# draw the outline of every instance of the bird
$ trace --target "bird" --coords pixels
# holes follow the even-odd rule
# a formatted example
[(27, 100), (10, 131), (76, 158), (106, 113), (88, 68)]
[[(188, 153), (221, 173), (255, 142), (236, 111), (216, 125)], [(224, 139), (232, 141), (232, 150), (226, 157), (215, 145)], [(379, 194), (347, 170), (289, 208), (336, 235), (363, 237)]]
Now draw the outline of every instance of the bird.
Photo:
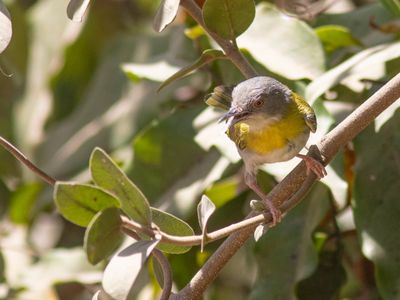
[(262, 164), (287, 161), (295, 157), (304, 160), (307, 168), (307, 174), (314, 172), (319, 179), (327, 175), (323, 164), (312, 157), (298, 153), (305, 147), (311, 133), (315, 133), (317, 129), (317, 120), (314, 110), (302, 97), (274, 78), (263, 76), (258, 76), (242, 81), (231, 89), (231, 102), (229, 111), (222, 116), (219, 122), (226, 121), (228, 126), (226, 134), (235, 144), (245, 166), (244, 180), (248, 187), (254, 191), (268, 208), (272, 217), (272, 222), (270, 226), (274, 226), (281, 221), (282, 213), (267, 196), (258, 185), (256, 176), (259, 168)]

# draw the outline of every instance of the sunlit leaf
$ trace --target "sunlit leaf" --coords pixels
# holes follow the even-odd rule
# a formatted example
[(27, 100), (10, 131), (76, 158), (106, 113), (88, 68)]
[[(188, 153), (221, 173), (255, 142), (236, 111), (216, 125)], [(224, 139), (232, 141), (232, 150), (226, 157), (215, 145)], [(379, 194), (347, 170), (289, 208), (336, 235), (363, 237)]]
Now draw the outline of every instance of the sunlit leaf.
[(9, 13), (6, 7), (3, 2), (4, 1), (0, 1), (0, 53), (1, 53), (5, 50), (9, 43), (11, 39), (12, 33), (12, 27), (11, 18)]
[(54, 198), (58, 211), (68, 220), (77, 225), (85, 227), (88, 225), (97, 212), (110, 207), (120, 207), (120, 202), (115, 197), (98, 187), (92, 185), (67, 182), (57, 182), (54, 189)]
[(203, 195), (197, 207), (197, 213), (198, 219), (202, 234), (201, 248), (201, 252), (203, 251), (204, 247), (204, 243), (206, 242), (207, 226), (208, 221), (211, 216), (215, 210), (216, 208), (215, 204), (205, 195)]
[(163, 88), (171, 83), (180, 79), (186, 76), (197, 69), (198, 69), (207, 64), (217, 59), (222, 59), (226, 58), (226, 57), (222, 51), (218, 50), (210, 49), (206, 49), (201, 55), (198, 60), (197, 60), (192, 64), (181, 69), (177, 72), (168, 78), (162, 83), (158, 89), (159, 92), (162, 88)]
[(254, 232), (254, 239), (256, 242), (267, 232), (269, 228), (268, 225), (264, 224), (261, 224), (257, 226)]
[(84, 240), (84, 248), (90, 263), (94, 265), (107, 258), (119, 247), (123, 240), (124, 236), (121, 230), (121, 224), (120, 211), (118, 208), (110, 207), (99, 212), (93, 217), (86, 230)]
[(202, 36), (203, 36), (206, 34), (204, 28), (199, 25), (197, 25), (190, 28), (186, 28), (184, 32), (185, 36), (186, 36), (190, 39), (195, 40)]
[(78, 282), (84, 285), (94, 285), (101, 281), (102, 273), (100, 269), (89, 264), (82, 247), (64, 249), (61, 248), (49, 250), (38, 258), (36, 262), (25, 268), (23, 271), (13, 283), (14, 286), (21, 288), (21, 292), (18, 292), (18, 299), (49, 299), (49, 290), (58, 284), (74, 282)]
[(257, 7), (255, 20), (248, 30), (238, 40), (239, 46), (247, 49), (256, 60), (274, 73), (281, 75), (290, 79), (311, 78), (315, 78), (324, 72), (325, 66), (324, 55), (321, 43), (313, 30), (304, 22), (286, 15), (275, 8), (275, 6), (265, 2), (261, 2)]
[(255, 15), (255, 7), (254, 0), (208, 0), (204, 3), (203, 10), (203, 16), (206, 26), (221, 37), (227, 39), (234, 39), (245, 31), (249, 27), (253, 20)]
[(158, 9), (155, 17), (153, 23), (153, 27), (155, 31), (160, 32), (164, 30), (175, 18), (179, 8), (180, 0), (162, 0), (162, 1)]
[(90, 0), (70, 0), (68, 4), (67, 11), (68, 18), (76, 22), (81, 22), (89, 6), (90, 2)]
[(165, 61), (158, 61), (158, 62), (146, 64), (138, 64), (130, 63), (122, 65), (122, 69), (132, 81), (138, 81), (144, 78), (155, 81), (164, 81), (175, 73), (179, 71), (179, 68), (176, 66), (174, 66)]
[(358, 91), (364, 90), (364, 84), (359, 80), (367, 78), (376, 80), (382, 77), (385, 71), (385, 62), (398, 57), (400, 50), (400, 42), (396, 43), (384, 44), (369, 48), (358, 53), (342, 63), (320, 76), (309, 84), (306, 89), (306, 99), (311, 103), (312, 103), (325, 92), (339, 83), (344, 84)]
[(102, 283), (105, 292), (115, 299), (127, 299), (130, 290), (141, 270), (151, 253), (160, 240), (152, 240), (150, 241), (138, 241), (122, 250), (111, 259), (104, 272)]
[(399, 213), (400, 209), (399, 202), (400, 187), (399, 176), (399, 154), (400, 136), (399, 132), (400, 120), (400, 111), (398, 108), (396, 112), (376, 133), (372, 124), (357, 137), (354, 143), (357, 162), (355, 166), (355, 176), (353, 200), (353, 209), (356, 226), (363, 254), (375, 264), (375, 276), (380, 295), (384, 299), (395, 299), (400, 293), (400, 287), (399, 283), (400, 273), (400, 233), (397, 229), (400, 225)]
[(92, 153), (90, 161), (90, 168), (93, 180), (98, 185), (116, 196), (121, 202), (121, 208), (126, 214), (134, 220), (142, 224), (151, 224), (151, 213), (149, 204), (146, 198), (140, 190), (112, 160), (104, 151), (97, 147)]
[(338, 49), (343, 47), (356, 46), (362, 46), (361, 42), (352, 35), (350, 31), (346, 27), (335, 25), (328, 25), (324, 26), (316, 27), (315, 31), (317, 35), (323, 44), (327, 52), (332, 52)]

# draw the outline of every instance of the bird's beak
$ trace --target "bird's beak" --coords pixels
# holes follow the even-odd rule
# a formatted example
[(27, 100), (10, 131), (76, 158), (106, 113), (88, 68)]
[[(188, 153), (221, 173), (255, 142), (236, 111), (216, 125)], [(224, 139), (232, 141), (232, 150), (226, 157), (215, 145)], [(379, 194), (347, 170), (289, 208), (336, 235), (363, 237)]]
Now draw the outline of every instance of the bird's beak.
[(220, 123), (221, 122), (227, 121), (232, 117), (233, 117), (239, 113), (240, 111), (236, 108), (230, 108), (230, 110), (221, 117), (218, 122)]

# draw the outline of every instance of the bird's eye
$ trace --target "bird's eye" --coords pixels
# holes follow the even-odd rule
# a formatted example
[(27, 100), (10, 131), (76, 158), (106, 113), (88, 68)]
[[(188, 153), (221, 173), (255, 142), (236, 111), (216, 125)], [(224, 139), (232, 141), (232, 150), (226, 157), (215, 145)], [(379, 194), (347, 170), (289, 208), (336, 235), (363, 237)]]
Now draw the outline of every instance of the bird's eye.
[(254, 101), (253, 105), (255, 108), (259, 108), (263, 105), (263, 101), (260, 99), (255, 101)]

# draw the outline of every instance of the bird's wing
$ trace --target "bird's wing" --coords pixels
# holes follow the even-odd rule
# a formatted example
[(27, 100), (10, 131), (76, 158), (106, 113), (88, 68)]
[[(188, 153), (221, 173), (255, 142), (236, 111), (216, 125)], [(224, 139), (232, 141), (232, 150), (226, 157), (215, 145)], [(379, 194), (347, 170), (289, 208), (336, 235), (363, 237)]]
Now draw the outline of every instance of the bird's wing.
[(310, 128), (311, 132), (315, 133), (317, 129), (317, 122), (315, 113), (312, 107), (299, 95), (293, 92), (292, 95), (293, 95), (293, 99), (297, 106), (300, 112), (303, 114), (306, 125)]

